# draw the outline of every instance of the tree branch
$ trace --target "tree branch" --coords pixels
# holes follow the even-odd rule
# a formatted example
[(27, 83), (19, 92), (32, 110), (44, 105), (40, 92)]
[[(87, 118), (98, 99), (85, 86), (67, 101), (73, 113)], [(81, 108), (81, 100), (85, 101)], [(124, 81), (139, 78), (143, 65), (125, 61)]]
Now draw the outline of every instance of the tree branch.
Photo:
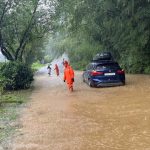
[(1, 47), (1, 51), (4, 56), (9, 60), (14, 61), (14, 59), (7, 49), (5, 47)]
[(1, 30), (2, 23), (4, 16), (7, 11), (7, 8), (6, 10), (8, 3), (8, 1), (7, 1), (4, 6), (1, 17), (0, 18), (0, 28)]
[(19, 53), (23, 47), (25, 45), (26, 45), (27, 40), (29, 37), (29, 33), (31, 32), (33, 24), (33, 20), (35, 16), (39, 1), (40, 0), (37, 0), (36, 4), (35, 5), (34, 12), (33, 10), (32, 16), (28, 25), (23, 35), (21, 41), (20, 39), (20, 44), (16, 51), (15, 58), (15, 60), (17, 60), (19, 55)]

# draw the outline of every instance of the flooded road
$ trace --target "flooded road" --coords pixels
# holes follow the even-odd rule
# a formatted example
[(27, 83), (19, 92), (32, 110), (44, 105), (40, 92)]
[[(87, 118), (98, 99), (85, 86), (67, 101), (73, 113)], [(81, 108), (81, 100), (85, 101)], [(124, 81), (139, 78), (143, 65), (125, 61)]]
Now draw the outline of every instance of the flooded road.
[(59, 78), (54, 74), (50, 77), (44, 72), (37, 75), (34, 84), (35, 88), (31, 96), (31, 100), (24, 109), (20, 118), (21, 127), (15, 136), (7, 147), (8, 150), (150, 150), (150, 76), (142, 75), (126, 75), (127, 83), (125, 86), (102, 88), (91, 88), (82, 82), (82, 72), (76, 72), (74, 92), (70, 93), (62, 79), (62, 73)]

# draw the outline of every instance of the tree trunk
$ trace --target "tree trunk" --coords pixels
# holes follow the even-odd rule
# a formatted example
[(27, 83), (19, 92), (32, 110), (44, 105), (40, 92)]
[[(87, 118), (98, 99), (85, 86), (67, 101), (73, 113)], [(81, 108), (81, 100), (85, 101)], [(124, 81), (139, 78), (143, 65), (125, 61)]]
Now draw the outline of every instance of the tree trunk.
[(17, 60), (21, 58), (22, 58), (23, 51), (22, 53), (21, 51), (25, 48), (28, 38), (29, 40), (30, 35), (29, 35), (32, 29), (34, 16), (35, 16), (39, 1), (40, 0), (37, 0), (36, 4), (35, 5), (34, 11), (33, 11), (31, 19), (26, 29), (20, 42), (20, 44), (16, 51), (15, 56), (15, 60)]

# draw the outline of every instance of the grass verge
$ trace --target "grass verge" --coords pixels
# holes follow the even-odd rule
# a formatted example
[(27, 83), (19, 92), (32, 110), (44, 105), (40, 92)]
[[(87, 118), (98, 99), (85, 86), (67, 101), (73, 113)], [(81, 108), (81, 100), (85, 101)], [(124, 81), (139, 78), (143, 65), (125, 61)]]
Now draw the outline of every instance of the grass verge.
[(20, 108), (24, 107), (24, 105), (27, 101), (29, 98), (31, 91), (31, 89), (27, 90), (24, 90), (12, 92), (8, 92), (2, 95), (0, 95), (0, 144), (7, 138), (14, 134), (17, 128), (18, 129), (19, 127), (19, 122), (18, 124), (17, 119), (19, 116)]

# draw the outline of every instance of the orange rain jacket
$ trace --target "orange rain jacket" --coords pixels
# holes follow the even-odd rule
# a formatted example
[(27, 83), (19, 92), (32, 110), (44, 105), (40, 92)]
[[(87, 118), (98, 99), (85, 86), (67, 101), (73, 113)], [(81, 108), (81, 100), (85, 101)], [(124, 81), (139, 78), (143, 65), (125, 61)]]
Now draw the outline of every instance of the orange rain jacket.
[(74, 79), (74, 71), (70, 65), (68, 65), (64, 70), (64, 80), (67, 81), (68, 86), (69, 90), (73, 85), (73, 82), (75, 82), (71, 79)]
[(59, 76), (59, 69), (57, 64), (55, 64), (55, 69), (53, 70), (56, 70), (56, 75)]

